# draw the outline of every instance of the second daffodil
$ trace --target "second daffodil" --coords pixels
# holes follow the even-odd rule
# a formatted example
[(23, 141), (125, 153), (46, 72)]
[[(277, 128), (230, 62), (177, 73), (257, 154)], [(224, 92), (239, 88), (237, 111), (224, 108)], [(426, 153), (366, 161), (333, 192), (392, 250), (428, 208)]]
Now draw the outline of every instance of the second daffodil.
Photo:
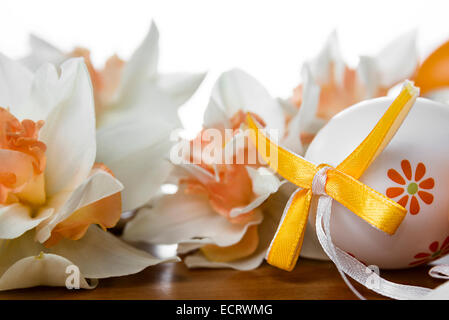
[(108, 59), (103, 69), (96, 69), (90, 59), (89, 50), (82, 48), (76, 48), (70, 52), (64, 52), (41, 39), (31, 36), (32, 52), (22, 61), (32, 70), (46, 62), (58, 64), (74, 56), (83, 58), (87, 66), (93, 86), (97, 124), (97, 161), (104, 163), (111, 169), (124, 186), (123, 197), (123, 211), (131, 211), (145, 204), (160, 191), (160, 187), (167, 178), (172, 168), (167, 158), (171, 146), (170, 133), (181, 125), (177, 115), (178, 107), (191, 97), (203, 80), (205, 74), (189, 74), (185, 73), (161, 74), (158, 70), (159, 44), (159, 31), (153, 22), (150, 30), (140, 46), (135, 51), (127, 62), (122, 60), (115, 55)]
[(93, 288), (96, 282), (87, 280), (132, 274), (162, 261), (144, 252), (131, 247), (105, 230), (115, 225), (120, 218), (122, 185), (105, 165), (95, 162), (96, 152), (94, 101), (89, 73), (82, 59), (72, 59), (62, 63), (59, 68), (46, 63), (34, 74), (18, 63), (0, 55), (0, 151), (0, 290), (29, 287), (43, 285), (66, 286), (67, 270), (80, 270), (79, 286), (83, 288)]
[[(123, 238), (130, 241), (143, 241), (156, 244), (178, 244), (178, 253), (187, 255), (184, 261), (188, 267), (227, 267), (243, 270), (248, 270), (258, 267), (264, 259), (267, 250), (281, 216), (287, 197), (279, 191), (283, 183), (277, 177), (266, 165), (249, 156), (258, 152), (248, 142), (244, 134), (246, 115), (248, 111), (269, 129), (275, 129), (281, 138), (283, 134), (284, 120), (280, 104), (252, 77), (240, 70), (233, 70), (223, 74), (218, 80), (213, 90), (211, 99), (205, 113), (203, 129), (193, 141), (181, 141), (172, 151), (171, 159), (177, 163), (172, 177), (178, 184), (178, 190), (175, 194), (163, 196), (155, 200), (150, 208), (141, 208), (135, 218), (126, 225)], [(178, 150), (191, 150), (178, 162), (174, 160)], [(206, 156), (212, 150), (210, 157)]]

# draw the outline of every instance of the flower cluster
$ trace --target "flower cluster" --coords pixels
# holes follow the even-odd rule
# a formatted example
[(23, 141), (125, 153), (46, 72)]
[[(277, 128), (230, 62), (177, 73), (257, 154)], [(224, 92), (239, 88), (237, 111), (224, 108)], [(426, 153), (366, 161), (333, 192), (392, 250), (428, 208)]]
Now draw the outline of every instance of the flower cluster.
[[(174, 133), (181, 125), (177, 111), (200, 86), (205, 74), (162, 74), (158, 72), (158, 30), (153, 23), (150, 32), (128, 60), (112, 55), (100, 69), (91, 62), (89, 49), (78, 47), (66, 52), (35, 36), (31, 36), (31, 53), (23, 59), (13, 60), (0, 54), (0, 214), (0, 291), (41, 285), (66, 286), (66, 269), (73, 265), (81, 271), (80, 287), (93, 289), (96, 279), (132, 274), (157, 263), (180, 260), (177, 256), (158, 258), (132, 245), (137, 242), (177, 245), (177, 251), (188, 267), (226, 267), (242, 270), (254, 269), (262, 263), (282, 216), (282, 212), (292, 188), (260, 159), (247, 134), (246, 117), (248, 113), (282, 145), (302, 155), (313, 138), (325, 123), (342, 110), (365, 99), (387, 95), (400, 82), (412, 78), (428, 97), (446, 101), (449, 88), (449, 79), (444, 68), (449, 59), (449, 44), (444, 44), (421, 63), (416, 52), (415, 33), (408, 33), (395, 40), (374, 56), (363, 56), (356, 67), (349, 66), (340, 55), (336, 33), (331, 34), (325, 46), (316, 58), (306, 61), (302, 68), (302, 80), (287, 99), (274, 98), (256, 79), (238, 68), (225, 72), (217, 79), (204, 114), (203, 128), (192, 141)], [(408, 160), (403, 160), (401, 173), (392, 168), (387, 174), (394, 184), (385, 193), (410, 209), (410, 214), (419, 214), (421, 203), (432, 203), (433, 178), (425, 176), (425, 166), (421, 162), (414, 169)], [(314, 246), (314, 238), (306, 234), (303, 256), (322, 258), (322, 252)], [(123, 221), (124, 212), (131, 216), (119, 237), (106, 230)], [(429, 247), (431, 252), (445, 252), (446, 240), (438, 251), (437, 241)], [(419, 253), (414, 264), (429, 260), (429, 254)], [(174, 185), (176, 190), (170, 193), (163, 192), (165, 183)], [(175, 161), (174, 156), (180, 148), (189, 151)]]

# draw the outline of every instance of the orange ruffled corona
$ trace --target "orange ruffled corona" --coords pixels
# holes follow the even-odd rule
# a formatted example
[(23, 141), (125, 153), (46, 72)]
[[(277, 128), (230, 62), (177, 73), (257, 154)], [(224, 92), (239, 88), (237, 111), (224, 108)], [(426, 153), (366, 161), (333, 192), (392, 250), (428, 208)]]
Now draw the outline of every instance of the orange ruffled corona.
[(45, 155), (46, 147), (44, 143), (38, 140), (38, 132), (43, 125), (43, 121), (34, 122), (30, 120), (24, 120), (21, 122), (17, 119), (6, 109), (0, 107), (0, 161), (1, 165), (0, 172), (0, 204), (9, 204), (22, 201), (34, 205), (42, 205), (45, 201), (45, 195), (43, 173), (45, 168), (46, 160)]
[[(43, 120), (36, 122), (27, 119), (20, 122), (6, 109), (0, 107), (0, 205), (7, 205), (18, 203), (29, 208), (29, 214), (33, 215), (49, 201), (46, 196), (45, 183), (45, 175), (46, 159), (45, 155), (46, 145), (38, 139), (40, 129), (44, 124)], [(52, 231), (51, 237), (46, 241), (45, 246), (54, 245), (63, 238), (78, 240), (84, 235), (91, 224), (97, 224), (104, 228), (113, 227), (119, 220), (121, 212), (121, 201), (120, 192), (95, 202), (76, 211), (68, 218), (58, 224)], [(96, 164), (92, 170), (103, 170), (112, 173), (104, 165)]]
[[(250, 178), (245, 164), (238, 164), (235, 160), (230, 164), (208, 164), (198, 159), (193, 155), (189, 161), (199, 161), (201, 167), (212, 175), (218, 175), (219, 179), (211, 179), (203, 181), (193, 178), (182, 179), (180, 182), (186, 186), (184, 192), (190, 194), (202, 194), (207, 196), (211, 207), (217, 213), (225, 217), (230, 223), (237, 224), (245, 224), (253, 217), (255, 211), (251, 210), (236, 217), (231, 217), (231, 212), (233, 208), (244, 207), (248, 205), (255, 197), (253, 190), (252, 181)], [(200, 249), (203, 253), (210, 261), (221, 262), (228, 262), (249, 256), (256, 251), (259, 243), (258, 226), (254, 225), (249, 227), (242, 239), (237, 243), (231, 246), (223, 247), (211, 244), (204, 246)], [(230, 118), (231, 128), (236, 132), (243, 125), (245, 125), (246, 115), (243, 111), (239, 110)], [(210, 146), (211, 143), (217, 142), (203, 139), (203, 130), (195, 139), (201, 141), (201, 146), (205, 148)], [(264, 126), (265, 125), (263, 121), (257, 114), (250, 114)], [(248, 148), (253, 146), (247, 144), (243, 151), (247, 159)], [(223, 129), (222, 137), (226, 136)], [(225, 144), (218, 147), (224, 147)]]
[[(335, 66), (332, 64), (330, 68), (330, 72), (329, 81), (319, 83), (320, 87), (319, 102), (317, 107), (316, 116), (321, 119), (327, 122), (334, 116), (348, 107), (362, 100), (366, 95), (366, 89), (357, 78), (357, 71), (348, 67), (345, 67), (342, 84), (337, 83), (335, 79)], [(301, 107), (303, 100), (303, 84), (301, 84), (293, 90), (292, 102), (297, 108)], [(315, 136), (315, 133), (301, 132), (300, 136), (301, 142), (306, 145), (310, 144)], [(374, 93), (374, 97), (385, 96), (389, 88), (385, 88), (381, 87)], [(292, 119), (288, 117), (287, 119), (287, 123)]]
[[(390, 141), (398, 129), (416, 100), (420, 91), (407, 81), (400, 93), (371, 132), (359, 146), (341, 163), (335, 168), (330, 168), (327, 172), (327, 178), (325, 186), (325, 193), (336, 200), (370, 224), (379, 229), (389, 234), (394, 234), (406, 214), (406, 209), (390, 199), (365, 185), (358, 180), (364, 172)], [(325, 164), (317, 166), (275, 144), (263, 134), (254, 120), (248, 114), (248, 124), (251, 129), (251, 137), (258, 150), (271, 167), (282, 176), (302, 189), (295, 194), (291, 200), (290, 205), (272, 242), (267, 257), (268, 263), (280, 268), (290, 271), (294, 268), (300, 252), (307, 222), (312, 194), (312, 183), (315, 175)], [(277, 150), (274, 155), (269, 152), (273, 150)]]

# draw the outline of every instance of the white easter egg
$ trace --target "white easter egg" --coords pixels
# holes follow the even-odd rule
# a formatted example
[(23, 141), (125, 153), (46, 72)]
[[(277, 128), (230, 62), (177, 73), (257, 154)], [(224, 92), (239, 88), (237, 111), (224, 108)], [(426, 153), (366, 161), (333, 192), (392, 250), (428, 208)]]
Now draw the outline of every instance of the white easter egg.
[[(389, 235), (375, 228), (337, 202), (333, 201), (331, 221), (331, 233), (333, 241), (338, 247), (359, 259), (363, 263), (390, 269), (405, 268), (426, 263), (449, 252), (449, 105), (439, 103), (419, 97), (405, 120), (389, 144), (364, 173), (360, 181), (401, 204), (407, 209), (406, 217), (394, 235)], [(393, 101), (393, 99), (385, 97), (362, 102), (347, 109), (335, 116), (317, 135), (309, 147), (305, 158), (316, 164), (326, 163), (336, 167), (364, 140)], [(311, 210), (310, 218), (314, 224), (316, 200)]]

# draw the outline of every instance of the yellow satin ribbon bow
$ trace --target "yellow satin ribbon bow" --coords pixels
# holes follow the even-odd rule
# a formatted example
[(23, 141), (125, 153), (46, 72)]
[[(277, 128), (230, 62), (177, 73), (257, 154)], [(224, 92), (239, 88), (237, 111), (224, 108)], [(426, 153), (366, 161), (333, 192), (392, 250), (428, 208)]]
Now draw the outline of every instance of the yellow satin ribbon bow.
[[(335, 168), (328, 168), (325, 189), (325, 193), (363, 219), (375, 227), (389, 234), (394, 234), (407, 213), (406, 209), (397, 203), (362, 183), (358, 180), (372, 162), (382, 151), (390, 141), (404, 120), (419, 94), (419, 89), (414, 87), (412, 83), (407, 81), (404, 85), (401, 92), (384, 114), (374, 128), (361, 144), (342, 162)], [(289, 207), (285, 209), (285, 213), (277, 232), (271, 244), (267, 257), (268, 263), (279, 268), (289, 271), (293, 269), (299, 256), (303, 240), (308, 217), (310, 204), (312, 197), (312, 183), (316, 173), (323, 167), (331, 167), (325, 164), (317, 166), (297, 155), (277, 145), (264, 135), (262, 131), (250, 115), (248, 113), (247, 120), (250, 130), (250, 135), (259, 153), (272, 168), (283, 177), (303, 189), (294, 194), (289, 202)]]

